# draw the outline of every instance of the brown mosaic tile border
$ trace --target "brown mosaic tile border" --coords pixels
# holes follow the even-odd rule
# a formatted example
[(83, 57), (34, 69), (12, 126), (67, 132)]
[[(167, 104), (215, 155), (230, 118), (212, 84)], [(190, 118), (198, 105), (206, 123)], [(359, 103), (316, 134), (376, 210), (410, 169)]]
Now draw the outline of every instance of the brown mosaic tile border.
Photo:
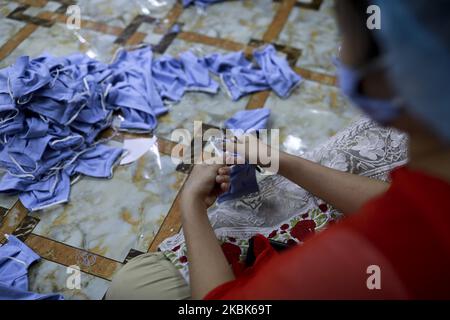
[(39, 223), (40, 219), (27, 215), (22, 221), (12, 234), (22, 241), (25, 241), (26, 239), (32, 232), (38, 223)]
[(168, 32), (165, 34), (157, 45), (153, 46), (153, 50), (158, 53), (161, 54), (165, 53), (165, 52), (169, 47), (172, 43), (177, 37), (179, 33), (180, 32), (176, 32), (172, 31), (173, 32)]
[(170, 30), (175, 23), (177, 23), (178, 19), (181, 15), (183, 11), (183, 6), (177, 1), (168, 13), (165, 18), (162, 19), (161, 23), (155, 28), (155, 32), (161, 34), (163, 34)]
[(264, 107), (267, 100), (270, 94), (270, 91), (262, 91), (252, 95), (249, 101), (246, 106), (246, 109), (249, 110), (255, 109), (262, 108)]
[(8, 209), (3, 207), (0, 207), (0, 227), (3, 223), (3, 219), (4, 220), (8, 212)]
[(4, 59), (10, 54), (27, 38), (36, 30), (37, 30), (38, 26), (33, 24), (27, 24), (17, 32), (1, 47), (0, 48), (0, 60)]
[(10, 13), (7, 17), (9, 19), (15, 20), (32, 24), (47, 28), (52, 26), (53, 25), (53, 21), (51, 21), (39, 18), (40, 17), (35, 17), (24, 14), (24, 13), (29, 7), (28, 5), (24, 5), (18, 7)]
[(7, 214), (3, 216), (2, 222), (0, 225), (0, 241), (2, 244), (5, 240), (5, 234), (13, 234), (28, 214), (28, 210), (22, 205), (20, 201), (17, 201), (13, 207), (9, 210), (8, 210)]
[(129, 25), (125, 27), (121, 33), (117, 38), (114, 43), (117, 44), (122, 45), (126, 44), (129, 38), (135, 34), (135, 33), (141, 25), (143, 23), (153, 23), (157, 20), (156, 19), (152, 17), (144, 15), (137, 15), (130, 23)]
[(261, 39), (265, 42), (271, 42), (275, 40), (281, 32), (288, 18), (292, 8), (297, 4), (296, 0), (285, 0), (281, 2), (280, 6), (269, 27)]
[(44, 259), (66, 266), (76, 265), (80, 267), (80, 270), (91, 275), (110, 281), (113, 275), (122, 265), (122, 263), (72, 246), (37, 235), (32, 233), (26, 238), (25, 243), (33, 250)]
[(336, 86), (338, 85), (338, 81), (336, 76), (320, 73), (298, 67), (294, 67), (294, 71), (304, 78), (308, 80), (332, 86)]
[(231, 40), (215, 38), (197, 33), (193, 32), (185, 32), (183, 31), (178, 34), (179, 39), (189, 42), (193, 42), (203, 44), (220, 48), (231, 51), (238, 51), (246, 49), (246, 45), (241, 43), (236, 42)]
[(180, 231), (181, 227), (180, 197), (182, 191), (184, 187), (184, 183), (183, 186), (178, 193), (173, 203), (158, 232), (155, 236), (149, 247), (148, 252), (154, 252), (158, 251), (158, 247), (162, 241), (176, 234)]
[(14, 2), (16, 2), (20, 4), (25, 5), (36, 7), (44, 7), (48, 2), (48, 0), (14, 0)]

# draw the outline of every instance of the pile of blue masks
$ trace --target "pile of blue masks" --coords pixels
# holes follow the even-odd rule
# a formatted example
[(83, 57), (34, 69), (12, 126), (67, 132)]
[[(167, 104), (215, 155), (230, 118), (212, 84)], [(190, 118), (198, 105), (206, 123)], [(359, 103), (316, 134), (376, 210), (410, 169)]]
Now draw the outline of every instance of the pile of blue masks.
[(116, 107), (105, 102), (105, 96), (112, 83), (114, 72), (109, 66), (79, 54), (63, 58), (56, 58), (46, 54), (33, 60), (26, 56), (18, 58), (15, 64), (0, 71), (0, 167), (6, 171), (0, 183), (0, 192), (19, 193), (20, 200), (29, 210), (38, 210), (54, 204), (68, 201), (70, 189), (70, 176), (77, 174), (85, 174), (108, 179), (112, 174), (112, 166), (122, 153), (122, 149), (108, 147), (95, 141), (98, 134), (111, 125), (113, 111)]
[(54, 204), (68, 202), (70, 193), (71, 177), (79, 174), (102, 178), (111, 178), (113, 167), (123, 153), (122, 148), (111, 148), (98, 139), (100, 132), (112, 125), (113, 116), (119, 112), (121, 121), (118, 130), (137, 132), (151, 132), (157, 127), (157, 117), (168, 111), (167, 102), (178, 102), (187, 91), (199, 91), (214, 94), (219, 90), (219, 84), (212, 79), (211, 72), (219, 75), (233, 100), (253, 92), (271, 89), (281, 97), (286, 97), (302, 80), (291, 69), (284, 58), (278, 57), (272, 45), (255, 51), (254, 56), (257, 66), (247, 60), (241, 51), (223, 55), (214, 54), (204, 57), (198, 57), (189, 51), (181, 54), (177, 57), (163, 56), (155, 60), (150, 47), (144, 47), (131, 51), (121, 50), (112, 64), (105, 64), (80, 54), (58, 58), (48, 55), (43, 55), (35, 59), (21, 57), (11, 66), (0, 70), (0, 167), (6, 172), (0, 182), (0, 192), (17, 193), (24, 206), (32, 211), (46, 208)]
[(62, 296), (58, 294), (40, 294), (29, 291), (28, 274), (28, 267), (40, 259), (38, 255), (22, 242), (13, 235), (7, 235), (8, 240), (6, 244), (0, 246), (0, 300), (63, 300)]

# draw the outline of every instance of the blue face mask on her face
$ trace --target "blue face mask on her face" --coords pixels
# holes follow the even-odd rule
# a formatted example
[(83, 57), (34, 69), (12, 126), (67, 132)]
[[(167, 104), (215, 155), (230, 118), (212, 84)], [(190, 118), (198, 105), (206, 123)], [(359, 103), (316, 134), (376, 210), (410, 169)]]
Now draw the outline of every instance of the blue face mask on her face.
[(338, 69), (338, 74), (340, 86), (343, 93), (345, 95), (359, 108), (371, 118), (381, 124), (387, 125), (397, 118), (400, 114), (401, 110), (401, 98), (396, 98), (389, 100), (378, 99), (369, 97), (360, 92), (360, 86), (364, 77), (369, 73), (375, 70), (380, 70), (383, 66), (383, 60), (377, 60), (365, 67), (361, 68), (353, 68), (342, 63), (340, 60), (336, 59), (335, 63)]

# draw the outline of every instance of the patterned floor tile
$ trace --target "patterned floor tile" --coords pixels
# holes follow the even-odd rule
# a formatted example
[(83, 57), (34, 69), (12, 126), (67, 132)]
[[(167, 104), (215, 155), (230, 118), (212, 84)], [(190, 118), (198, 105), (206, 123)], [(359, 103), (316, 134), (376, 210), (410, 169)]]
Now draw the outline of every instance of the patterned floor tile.
[(307, 151), (325, 141), (331, 136), (349, 124), (360, 114), (345, 100), (341, 97), (338, 88), (309, 81), (305, 81), (292, 93), (291, 97), (285, 100), (279, 98), (272, 93), (265, 105), (272, 110), (270, 121), (271, 128), (280, 130), (280, 143), (281, 149), (293, 154), (301, 154)]
[(7, 16), (18, 7), (21, 5), (19, 3), (8, 0), (0, 0), (0, 17), (4, 18), (5, 17)]
[(107, 24), (124, 28), (133, 20), (135, 16), (140, 14), (147, 15), (157, 18), (163, 18), (171, 8), (175, 0), (154, 0), (150, 1), (140, 0), (117, 0), (113, 1), (107, 0), (78, 0), (76, 4), (80, 6), (82, 18), (90, 19)]
[(63, 56), (78, 52), (83, 52), (104, 62), (109, 62), (112, 58), (115, 51), (117, 50), (118, 46), (114, 44), (115, 36), (103, 34), (95, 31), (82, 29), (77, 34), (65, 27), (67, 26), (58, 23), (49, 28), (40, 27), (34, 32), (24, 41), (6, 58), (0, 62), (0, 68), (12, 64), (19, 57), (23, 55), (28, 55), (32, 57), (36, 57), (45, 52), (58, 56)]
[(23, 13), (27, 15), (33, 16), (37, 16), (40, 13), (45, 11), (52, 12), (56, 11), (61, 5), (62, 4), (54, 1), (48, 1), (44, 6), (40, 7), (35, 7), (31, 6), (24, 11)]
[(171, 140), (172, 131), (177, 128), (183, 128), (188, 129), (192, 134), (194, 125), (194, 121), (199, 121), (219, 127), (223, 126), (223, 122), (233, 115), (236, 112), (244, 109), (250, 97), (245, 97), (236, 102), (232, 102), (222, 87), (217, 94), (213, 95), (205, 93), (192, 92), (186, 93), (180, 102), (171, 106), (169, 113), (159, 118), (159, 124), (156, 133), (158, 135)]
[(0, 34), (0, 46), (4, 45), (9, 39), (12, 36), (16, 33), (23, 27), (27, 24), (24, 22), (5, 18), (18, 7), (21, 5), (17, 3), (10, 1), (0, 0), (0, 11), (1, 27), (2, 31)]
[(302, 54), (296, 65), (310, 70), (335, 75), (336, 69), (332, 61), (333, 57), (337, 54), (339, 43), (338, 29), (334, 17), (333, 8), (331, 0), (325, 0), (322, 5), (319, 11), (311, 10), (298, 7), (293, 8), (286, 24), (278, 38), (277, 43), (288, 45), (302, 50)]
[[(155, 134), (170, 140), (173, 129), (178, 128), (185, 128), (192, 132), (194, 123), (194, 120), (202, 122), (220, 127), (226, 119), (227, 119), (237, 111), (245, 109), (246, 104), (248, 103), (249, 97), (244, 97), (234, 103), (227, 94), (223, 86), (217, 77), (212, 78), (222, 86), (216, 95), (206, 93), (194, 92), (189, 92), (185, 94), (181, 101), (170, 106), (169, 113), (159, 118), (159, 124)], [(215, 52), (221, 53), (225, 53), (225, 50), (210, 46), (191, 43), (182, 40), (176, 39), (165, 53), (175, 56), (187, 50), (191, 50), (196, 54), (200, 56)]]
[(246, 0), (242, 1), (230, 1), (209, 6), (205, 12), (200, 11), (194, 6), (185, 9), (178, 22), (184, 23), (183, 31), (192, 31), (212, 37), (232, 40), (243, 43), (247, 43), (252, 38), (260, 39), (272, 21), (273, 18), (279, 5), (271, 0), (261, 0), (255, 1)]
[(157, 152), (148, 152), (135, 163), (125, 166), (120, 166), (115, 169), (113, 179), (107, 180), (84, 177), (72, 186), (70, 200), (68, 204), (54, 206), (44, 210), (33, 212), (32, 215), (40, 218), (40, 223), (34, 228), (34, 233), (72, 246), (90, 251), (118, 261), (123, 261), (131, 247), (141, 251), (146, 251), (169, 210), (176, 195), (184, 181), (186, 175), (175, 171), (176, 165), (169, 156), (161, 155)]
[[(30, 291), (46, 294), (51, 293), (58, 293), (63, 295), (65, 299), (72, 300), (101, 300), (109, 287), (110, 282), (106, 280), (81, 272), (80, 275), (80, 289), (70, 289), (70, 276), (74, 273), (68, 273), (66, 267), (50, 261), (42, 260), (30, 267), (28, 276), (29, 282), (29, 287)], [(67, 285), (69, 281), (69, 288)]]

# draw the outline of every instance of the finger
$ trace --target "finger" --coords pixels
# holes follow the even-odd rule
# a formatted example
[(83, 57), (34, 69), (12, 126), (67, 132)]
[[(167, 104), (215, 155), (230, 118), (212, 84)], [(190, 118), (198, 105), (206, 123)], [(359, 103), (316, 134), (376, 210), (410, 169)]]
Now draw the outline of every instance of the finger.
[(230, 180), (230, 176), (226, 175), (219, 175), (217, 176), (216, 177), (216, 182), (220, 184), (221, 183), (229, 182)]
[(230, 166), (235, 164), (236, 162), (236, 156), (229, 154), (227, 154), (225, 162), (227, 166)]
[(230, 183), (221, 183), (221, 186), (220, 184), (222, 191), (226, 192), (228, 191), (230, 187)]
[(229, 167), (221, 167), (220, 169), (219, 167), (218, 173), (221, 175), (229, 175), (231, 171), (231, 168)]
[(213, 175), (213, 176), (217, 175), (218, 170), (224, 165), (214, 164), (202, 164), (200, 168), (201, 171), (202, 169), (202, 173), (206, 174), (209, 176)]

